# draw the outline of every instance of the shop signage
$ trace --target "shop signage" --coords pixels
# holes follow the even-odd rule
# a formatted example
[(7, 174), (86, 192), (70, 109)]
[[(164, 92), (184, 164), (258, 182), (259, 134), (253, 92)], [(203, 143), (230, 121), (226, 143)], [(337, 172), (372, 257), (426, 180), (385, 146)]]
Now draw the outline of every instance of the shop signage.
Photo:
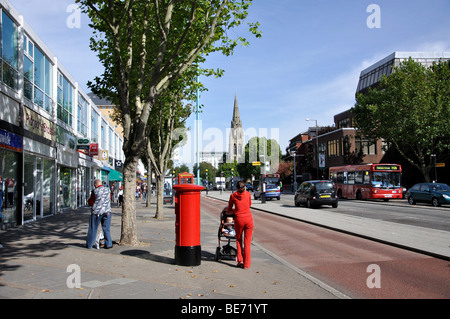
[(59, 144), (63, 145), (63, 149), (67, 151), (75, 151), (77, 146), (77, 140), (75, 136), (65, 129), (60, 126), (56, 126), (57, 136), (56, 135), (56, 140)]
[(108, 154), (108, 150), (101, 150), (100, 155), (100, 160), (103, 161), (108, 161), (109, 157)]
[(77, 150), (90, 150), (90, 143), (89, 139), (78, 139), (77, 142)]
[(43, 117), (37, 113), (25, 107), (24, 108), (24, 128), (31, 132), (32, 132), (45, 138), (56, 142), (56, 127), (54, 123)]
[(23, 148), (23, 139), (22, 137), (6, 131), (0, 129), (0, 147), (12, 150), (19, 152), (22, 152)]
[(90, 143), (90, 148), (89, 155), (92, 156), (98, 156), (98, 143), (92, 143), (91, 145)]
[(123, 168), (123, 162), (120, 160), (115, 160), (115, 169), (118, 170), (122, 170)]

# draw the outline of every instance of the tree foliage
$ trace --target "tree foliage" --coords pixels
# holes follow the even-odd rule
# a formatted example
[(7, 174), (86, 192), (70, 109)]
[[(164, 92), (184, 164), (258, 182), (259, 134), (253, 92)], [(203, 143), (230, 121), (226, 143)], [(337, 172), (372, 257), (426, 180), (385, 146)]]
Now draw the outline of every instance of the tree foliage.
[(429, 173), (433, 166), (432, 154), (437, 154), (442, 159), (449, 154), (450, 146), (450, 61), (435, 63), (430, 67), (426, 67), (410, 58), (410, 59), (400, 64), (389, 77), (384, 76), (377, 87), (371, 89), (366, 93), (358, 94), (356, 106), (351, 110), (355, 115), (358, 128), (362, 131), (362, 134), (369, 138), (380, 138), (397, 149), (402, 156), (421, 171), (426, 181), (430, 180)]

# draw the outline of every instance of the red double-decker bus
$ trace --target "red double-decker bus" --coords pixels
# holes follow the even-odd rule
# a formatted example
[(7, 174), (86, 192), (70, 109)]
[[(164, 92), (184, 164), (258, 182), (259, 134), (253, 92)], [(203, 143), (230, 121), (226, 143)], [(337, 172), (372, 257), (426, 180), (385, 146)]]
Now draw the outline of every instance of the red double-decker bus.
[(402, 199), (401, 173), (402, 174), (401, 166), (396, 164), (366, 164), (362, 165), (352, 165), (329, 168), (330, 175), (330, 179), (335, 183), (337, 194), (339, 198), (359, 199), (382, 199), (386, 201), (390, 199)]

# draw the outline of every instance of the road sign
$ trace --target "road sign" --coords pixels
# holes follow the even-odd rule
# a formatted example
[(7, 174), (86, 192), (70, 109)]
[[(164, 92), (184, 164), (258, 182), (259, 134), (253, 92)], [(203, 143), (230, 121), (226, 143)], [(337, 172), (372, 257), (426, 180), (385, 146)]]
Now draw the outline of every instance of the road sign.
[(252, 162), (252, 165), (255, 166), (261, 166), (261, 162)]
[(437, 163), (436, 162), (435, 167), (445, 167), (445, 163)]

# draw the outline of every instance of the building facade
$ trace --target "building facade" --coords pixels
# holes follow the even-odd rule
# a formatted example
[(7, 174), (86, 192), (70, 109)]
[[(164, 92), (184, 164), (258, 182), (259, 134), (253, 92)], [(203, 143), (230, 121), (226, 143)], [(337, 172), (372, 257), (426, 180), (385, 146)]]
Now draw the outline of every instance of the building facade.
[(9, 2), (5, 0), (0, 0), (1, 51), (0, 62), (0, 212), (2, 227), (19, 225), (55, 214), (67, 208), (74, 208), (86, 205), (94, 179), (99, 178), (108, 183), (109, 174), (114, 171), (114, 160), (123, 160), (122, 144), (123, 139), (69, 73)]

